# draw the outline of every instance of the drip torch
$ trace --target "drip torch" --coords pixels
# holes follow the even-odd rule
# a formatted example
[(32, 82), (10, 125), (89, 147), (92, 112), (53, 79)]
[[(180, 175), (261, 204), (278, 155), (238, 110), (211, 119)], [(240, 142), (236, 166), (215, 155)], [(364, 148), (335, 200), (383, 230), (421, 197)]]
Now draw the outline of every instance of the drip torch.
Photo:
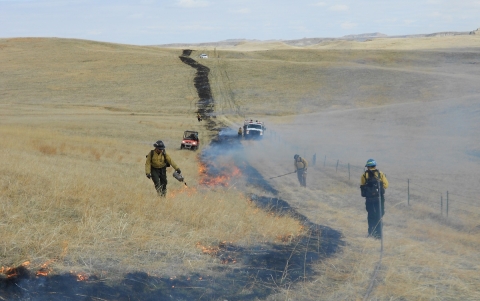
[(173, 177), (179, 181), (184, 183), (185, 185), (186, 186), (188, 187), (186, 183), (187, 182), (184, 182), (184, 178), (182, 174), (181, 174), (176, 171), (174, 171), (173, 176)]

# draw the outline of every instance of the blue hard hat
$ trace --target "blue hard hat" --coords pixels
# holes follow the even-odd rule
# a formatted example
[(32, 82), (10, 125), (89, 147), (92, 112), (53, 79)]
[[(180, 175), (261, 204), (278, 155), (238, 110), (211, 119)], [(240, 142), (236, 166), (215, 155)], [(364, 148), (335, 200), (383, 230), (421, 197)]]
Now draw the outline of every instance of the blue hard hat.
[(163, 141), (159, 140), (157, 141), (152, 145), (156, 148), (161, 149), (165, 149), (165, 145), (164, 145)]
[(373, 159), (368, 159), (366, 163), (365, 167), (375, 167), (377, 165), (375, 160)]

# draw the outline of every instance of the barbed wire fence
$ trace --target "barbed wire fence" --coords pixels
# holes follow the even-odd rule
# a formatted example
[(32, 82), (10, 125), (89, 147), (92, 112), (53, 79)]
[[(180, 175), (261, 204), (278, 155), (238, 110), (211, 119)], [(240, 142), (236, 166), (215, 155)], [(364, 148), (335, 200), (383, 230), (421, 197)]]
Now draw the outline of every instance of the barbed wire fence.
[[(468, 196), (461, 192), (453, 190), (454, 188), (447, 187), (442, 191), (424, 185), (418, 182), (421, 182), (413, 177), (400, 177), (389, 174), (387, 178), (389, 182), (404, 183), (404, 191), (397, 186), (395, 190), (389, 190), (389, 199), (403, 202), (407, 200), (407, 206), (412, 206), (416, 204), (425, 205), (432, 209), (432, 213), (436, 213), (442, 217), (447, 218), (458, 215), (459, 219), (463, 217), (459, 215), (477, 216), (480, 218), (480, 201), (474, 197)], [(338, 158), (330, 158), (323, 154), (317, 153), (315, 149), (296, 145), (291, 145), (276, 132), (271, 130), (265, 132), (269, 140), (281, 145), (282, 147), (290, 149), (305, 158), (312, 167), (335, 167), (335, 173), (340, 176), (343, 175), (350, 181), (359, 182), (359, 175), (364, 173), (364, 166), (358, 166), (349, 162), (345, 162)]]
[[(400, 177), (387, 175), (388, 182), (405, 183), (404, 191), (398, 187), (389, 191), (388, 196), (389, 200), (393, 201), (393, 207), (406, 202), (406, 207), (412, 207), (416, 204), (424, 206), (431, 210), (440, 219), (444, 219), (448, 220), (452, 213), (461, 219), (465, 216), (472, 218), (480, 219), (480, 203), (477, 199), (455, 191), (451, 191), (449, 187), (445, 187), (444, 191), (432, 188), (419, 183), (416, 179), (408, 177)], [(365, 172), (365, 167), (343, 162), (339, 158), (327, 159), (327, 155), (317, 153), (315, 149), (309, 148), (302, 148), (297, 145), (293, 146), (274, 131), (267, 132), (268, 139), (299, 154), (311, 162), (311, 166), (326, 167), (328, 161), (328, 167), (335, 167), (335, 173), (340, 176), (344, 176), (350, 182), (359, 184), (359, 176)], [(379, 258), (374, 267), (370, 278), (368, 287), (362, 300), (367, 301), (375, 286), (378, 281), (378, 275), (381, 268), (384, 254), (384, 242), (383, 231), (381, 231)], [(383, 224), (383, 216), (379, 222)], [(352, 180), (352, 175), (356, 176)]]

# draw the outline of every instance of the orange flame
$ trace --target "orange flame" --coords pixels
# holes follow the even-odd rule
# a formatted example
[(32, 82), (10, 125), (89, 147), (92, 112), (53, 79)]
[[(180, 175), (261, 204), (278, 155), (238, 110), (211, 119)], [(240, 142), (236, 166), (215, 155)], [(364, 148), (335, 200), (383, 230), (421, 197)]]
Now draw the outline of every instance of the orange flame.
[[(7, 279), (15, 277), (18, 275), (18, 271), (16, 267), (4, 267), (2, 266), (0, 270), (0, 274), (4, 274), (5, 275)], [(31, 262), (27, 261), (23, 263), (19, 266), (26, 267), (31, 264), (29, 263)]]
[(225, 187), (229, 185), (229, 183), (233, 177), (237, 177), (241, 175), (241, 172), (239, 168), (232, 164), (222, 165), (221, 168), (218, 168), (219, 174), (215, 176), (209, 175), (207, 172), (207, 167), (202, 162), (199, 167), (199, 172), (202, 176), (200, 183), (207, 186), (223, 186)]
[[(216, 256), (220, 250), (221, 249), (226, 247), (227, 241), (222, 241), (224, 242), (220, 242), (218, 247), (205, 246), (203, 245), (199, 242), (196, 243), (196, 247), (202, 250), (203, 253), (213, 256)], [(237, 262), (235, 258), (233, 258), (230, 256), (226, 257), (228, 258), (222, 258), (220, 261), (222, 264), (235, 263)]]
[(42, 264), (41, 268), (36, 272), (36, 276), (46, 276), (53, 271), (52, 270), (52, 269), (48, 266), (56, 260), (54, 259), (52, 259), (46, 262), (47, 263)]
[(89, 276), (85, 273), (81, 272), (76, 275), (77, 279), (77, 281), (84, 281), (88, 280)]
[(211, 255), (216, 255), (218, 253), (219, 249), (218, 247), (204, 246), (199, 242), (197, 242), (196, 247), (202, 250), (202, 252)]

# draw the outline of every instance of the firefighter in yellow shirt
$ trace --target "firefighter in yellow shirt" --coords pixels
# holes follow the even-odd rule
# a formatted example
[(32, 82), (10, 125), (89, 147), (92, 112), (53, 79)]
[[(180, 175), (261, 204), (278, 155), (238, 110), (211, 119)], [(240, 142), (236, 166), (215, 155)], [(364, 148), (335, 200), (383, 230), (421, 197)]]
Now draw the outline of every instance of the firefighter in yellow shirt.
[(146, 156), (145, 171), (147, 178), (152, 179), (156, 190), (159, 196), (165, 197), (167, 192), (167, 181), (166, 168), (171, 166), (175, 169), (177, 173), (182, 174), (180, 169), (171, 158), (165, 151), (165, 147), (164, 142), (160, 140), (152, 145), (156, 148), (150, 151), (148, 155)]
[(385, 213), (384, 204), (385, 200), (384, 196), (385, 190), (389, 184), (385, 174), (376, 168), (377, 162), (373, 159), (368, 159), (365, 165), (366, 169), (360, 180), (361, 195), (367, 199), (365, 203), (368, 214), (367, 218), (368, 222), (368, 235), (377, 238), (381, 238), (382, 232), (382, 226), (381, 219)]
[(295, 171), (297, 172), (297, 176), (301, 186), (306, 187), (307, 168), (308, 164), (306, 160), (301, 157), (297, 154), (295, 154), (294, 157), (295, 162), (294, 160)]

